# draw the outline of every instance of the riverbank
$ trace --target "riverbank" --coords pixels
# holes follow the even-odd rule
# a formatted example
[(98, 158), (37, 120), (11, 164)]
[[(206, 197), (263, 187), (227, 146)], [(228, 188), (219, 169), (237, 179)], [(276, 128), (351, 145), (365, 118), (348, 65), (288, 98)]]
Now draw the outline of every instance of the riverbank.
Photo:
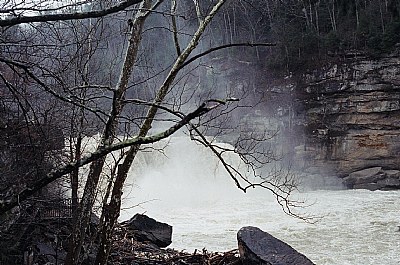
[(118, 265), (123, 265), (142, 264), (146, 265), (177, 264), (190, 264), (229, 265), (240, 264), (239, 253), (237, 249), (224, 252), (210, 252), (205, 249), (195, 251), (191, 253), (183, 251), (180, 251), (169, 248), (160, 248), (149, 242), (141, 242), (135, 239), (129, 230), (122, 227), (118, 227), (114, 234), (112, 250), (109, 259), (109, 264)]
[[(70, 218), (35, 218), (31, 221), (25, 217), (20, 217), (17, 221), (12, 224), (7, 231), (1, 231), (0, 252), (0, 265), (25, 264), (50, 265), (59, 264), (64, 264), (65, 258), (67, 254), (68, 246), (72, 223)], [(142, 265), (180, 264), (193, 265), (191, 264), (226, 265), (241, 264), (239, 258), (239, 254), (237, 249), (224, 252), (211, 252), (205, 249), (197, 250), (191, 252), (176, 250), (172, 248), (163, 248), (156, 245), (156, 243), (140, 238), (138, 232), (133, 230), (128, 227), (118, 223), (113, 234), (111, 251), (108, 260), (108, 264), (117, 265), (131, 265), (144, 264)], [(98, 242), (95, 230), (99, 220), (95, 215), (92, 215), (90, 228), (82, 247), (84, 251), (82, 259), (82, 265), (90, 265), (95, 264), (95, 260), (98, 247)]]

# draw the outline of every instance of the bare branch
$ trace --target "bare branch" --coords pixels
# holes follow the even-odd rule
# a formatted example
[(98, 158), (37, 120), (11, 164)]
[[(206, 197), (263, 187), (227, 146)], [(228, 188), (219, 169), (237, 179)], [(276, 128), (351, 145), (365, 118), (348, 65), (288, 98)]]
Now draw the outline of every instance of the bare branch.
[(228, 48), (237, 47), (246, 47), (244, 46), (253, 47), (257, 47), (262, 46), (267, 47), (276, 46), (276, 44), (274, 43), (232, 43), (234, 44), (230, 44), (222, 45), (217, 47), (211, 48), (207, 50), (206, 51), (196, 55), (187, 60), (187, 61), (180, 66), (180, 69), (183, 68), (194, 61), (204, 56), (216, 51)]
[(203, 23), (202, 22), (202, 17), (200, 7), (198, 0), (193, 0), (195, 7), (196, 13), (198, 20), (199, 24)]
[(0, 27), (12, 26), (25, 23), (39, 22), (43, 22), (58, 21), (83, 19), (92, 18), (97, 18), (106, 16), (110, 14), (116, 13), (143, 1), (144, 0), (130, 0), (119, 3), (119, 4), (111, 7), (107, 9), (85, 12), (74, 13), (62, 14), (54, 14), (31, 16), (23, 16), (7, 19), (0, 20)]
[[(93, 109), (86, 106), (67, 97), (62, 96), (47, 85), (42, 81), (28, 68), (31, 68), (23, 63), (14, 61), (13, 61), (3, 58), (0, 57), (0, 62), (3, 62), (9, 66), (13, 66), (18, 67), (18, 68), (23, 70), (26, 74), (46, 91), (52, 95), (56, 98), (68, 103), (71, 104), (75, 105), (91, 112), (97, 116), (98, 118), (104, 122), (104, 118), (99, 114), (101, 114), (105, 116), (108, 116), (108, 114), (101, 110), (97, 109)], [(14, 71), (16, 70), (11, 67), (9, 68), (13, 69)]]
[(190, 123), (190, 121), (203, 115), (223, 104), (224, 101), (217, 100), (222, 104), (210, 106), (207, 106), (207, 102), (205, 102), (192, 112), (182, 117), (182, 119), (165, 131), (150, 136), (142, 137), (138, 136), (130, 138), (124, 141), (111, 145), (105, 146), (92, 153), (91, 154), (76, 161), (51, 172), (41, 179), (35, 182), (34, 186), (25, 188), (21, 191), (15, 191), (10, 194), (12, 194), (10, 198), (0, 198), (0, 214), (6, 212), (19, 205), (19, 203), (25, 200), (47, 185), (78, 168), (97, 160), (116, 150), (120, 150), (124, 148), (136, 145), (143, 145), (157, 142), (170, 136), (184, 126)]

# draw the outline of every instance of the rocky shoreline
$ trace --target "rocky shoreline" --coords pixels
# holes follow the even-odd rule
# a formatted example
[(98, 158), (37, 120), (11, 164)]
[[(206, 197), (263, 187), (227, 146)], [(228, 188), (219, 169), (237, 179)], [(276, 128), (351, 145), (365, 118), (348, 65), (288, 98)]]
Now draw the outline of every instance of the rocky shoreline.
[[(197, 250), (191, 253), (166, 247), (171, 243), (172, 235), (172, 227), (144, 215), (137, 214), (128, 221), (118, 224), (114, 231), (112, 246), (108, 261), (109, 265), (159, 265), (163, 264), (180, 265), (196, 264), (219, 265), (259, 264), (274, 265), (313, 265), (312, 261), (282, 241), (255, 227), (244, 227), (238, 231), (238, 249), (221, 252), (211, 252), (205, 249)], [(49, 219), (27, 226), (25, 231), (19, 230), (22, 234), (14, 233), (7, 241), (7, 247), (2, 243), (0, 254), (0, 264), (49, 265), (64, 265), (71, 225), (70, 219), (49, 220)], [(83, 248), (85, 253), (82, 265), (94, 265), (98, 246), (92, 230), (88, 232)], [(92, 216), (91, 228), (95, 228), (99, 218)]]

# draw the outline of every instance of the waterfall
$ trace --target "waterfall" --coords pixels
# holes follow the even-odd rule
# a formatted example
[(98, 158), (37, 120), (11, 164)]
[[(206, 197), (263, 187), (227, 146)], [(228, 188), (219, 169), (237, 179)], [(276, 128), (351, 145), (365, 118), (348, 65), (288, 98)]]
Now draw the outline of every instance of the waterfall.
[[(159, 204), (190, 206), (194, 207), (217, 202), (221, 200), (225, 200), (237, 196), (243, 196), (243, 192), (236, 188), (235, 184), (223, 167), (216, 156), (211, 151), (200, 144), (190, 140), (188, 136), (176, 136), (156, 144), (153, 148), (165, 147), (159, 151), (154, 150), (147, 152), (144, 150), (136, 161), (129, 174), (127, 188), (124, 192), (130, 195), (126, 196), (123, 204), (128, 207), (146, 201), (154, 200)], [(225, 159), (231, 163), (235, 163), (240, 169), (240, 161), (238, 157), (230, 153)]]
[[(154, 150), (144, 149), (137, 158), (129, 175), (124, 193), (123, 206), (120, 221), (128, 219), (136, 213), (145, 213), (159, 221), (168, 223), (173, 226), (172, 248), (190, 250), (206, 248), (211, 251), (223, 251), (237, 248), (236, 233), (241, 227), (251, 225), (266, 231), (289, 244), (312, 260), (315, 264), (324, 265), (362, 264), (367, 265), (377, 264), (396, 265), (400, 262), (398, 225), (400, 225), (400, 191), (337, 190), (307, 190), (294, 195), (308, 200), (313, 205), (301, 211), (322, 217), (317, 223), (311, 224), (284, 214), (273, 197), (268, 191), (259, 189), (251, 190), (246, 194), (238, 190), (232, 181), (209, 150), (191, 141), (186, 136), (176, 136), (151, 146)], [(238, 158), (230, 157), (233, 161)]]

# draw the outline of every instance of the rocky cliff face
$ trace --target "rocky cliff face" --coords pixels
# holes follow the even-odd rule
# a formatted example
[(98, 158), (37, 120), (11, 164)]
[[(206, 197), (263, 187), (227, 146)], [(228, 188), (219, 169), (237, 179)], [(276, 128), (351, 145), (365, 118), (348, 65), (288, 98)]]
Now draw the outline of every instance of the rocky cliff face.
[[(380, 167), (384, 170), (399, 170), (400, 164), (400, 57), (398, 52), (376, 59), (364, 57), (358, 58), (346, 58), (317, 70), (310, 71), (297, 77), (296, 84), (297, 95), (295, 97), (302, 107), (297, 112), (294, 123), (301, 124), (300, 129), (296, 132), (304, 135), (304, 141), (299, 143), (295, 148), (295, 156), (298, 166), (302, 169), (317, 173), (322, 173), (326, 170), (341, 177), (346, 177), (353, 172), (372, 167)], [(400, 186), (398, 182), (389, 181), (394, 188)], [(375, 188), (390, 188), (390, 185), (382, 184)]]
[[(301, 172), (319, 177), (308, 179), (313, 183), (322, 179), (318, 176), (326, 176), (322, 183), (314, 183), (318, 186), (337, 185), (337, 177), (342, 178), (342, 182), (350, 188), (387, 189), (400, 188), (400, 105), (400, 46), (396, 52), (375, 59), (362, 54), (350, 53), (335, 57), (324, 65), (314, 69), (283, 76), (249, 61), (244, 67), (243, 62), (232, 59), (228, 60), (213, 61), (217, 69), (221, 69), (230, 87), (234, 87), (239, 95), (242, 90), (246, 90), (250, 98), (244, 105), (253, 103), (254, 108), (249, 112), (245, 111), (236, 117), (238, 122), (237, 129), (245, 133), (262, 130), (266, 128), (278, 134), (271, 143), (275, 151), (283, 152), (286, 158)], [(235, 137), (227, 134), (222, 140), (228, 142)]]

